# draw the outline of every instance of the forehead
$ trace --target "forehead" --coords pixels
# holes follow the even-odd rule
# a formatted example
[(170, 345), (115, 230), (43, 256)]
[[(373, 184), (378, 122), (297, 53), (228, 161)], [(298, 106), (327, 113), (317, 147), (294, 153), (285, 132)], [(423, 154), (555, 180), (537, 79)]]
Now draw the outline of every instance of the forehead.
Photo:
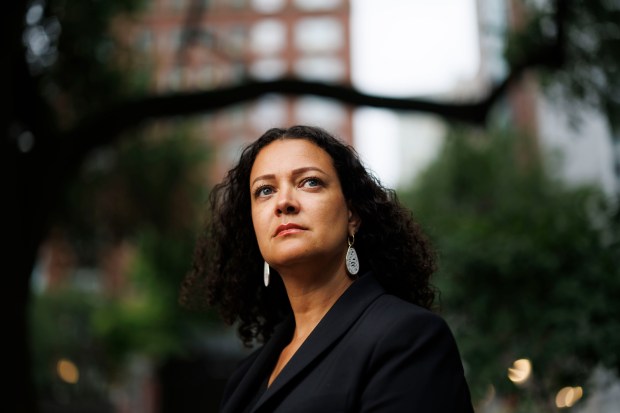
[(331, 156), (324, 150), (312, 142), (305, 139), (284, 139), (273, 141), (262, 149), (258, 154), (253, 165), (250, 175), (251, 179), (264, 174), (275, 174), (286, 173), (295, 169), (314, 166), (319, 168), (329, 174), (336, 174)]

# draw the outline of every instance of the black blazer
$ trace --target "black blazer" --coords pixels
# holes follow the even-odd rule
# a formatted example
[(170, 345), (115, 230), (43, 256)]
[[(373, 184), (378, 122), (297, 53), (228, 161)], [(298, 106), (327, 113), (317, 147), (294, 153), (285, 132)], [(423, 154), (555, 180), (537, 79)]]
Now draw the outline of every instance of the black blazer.
[(331, 308), (269, 387), (261, 393), (281, 351), (290, 341), (294, 327), (292, 318), (279, 325), (271, 339), (245, 359), (229, 379), (221, 404), (221, 413), (260, 412), (330, 413), (339, 412), (391, 412), (448, 413), (473, 412), (469, 393), (456, 343), (446, 323), (437, 315), (387, 293), (369, 272), (352, 284)]

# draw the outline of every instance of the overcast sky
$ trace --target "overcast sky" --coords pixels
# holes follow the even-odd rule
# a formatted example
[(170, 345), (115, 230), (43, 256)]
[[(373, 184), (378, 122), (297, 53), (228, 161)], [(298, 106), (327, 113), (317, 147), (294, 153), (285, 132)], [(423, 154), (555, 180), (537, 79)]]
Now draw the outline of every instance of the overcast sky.
[[(479, 66), (476, 0), (351, 0), (352, 52), (352, 78), (355, 86), (368, 93), (399, 96), (433, 95), (448, 92), (460, 82), (473, 78)], [(402, 170), (399, 137), (399, 127), (392, 112), (373, 109), (361, 109), (356, 116), (354, 123), (357, 150), (386, 186), (396, 186)], [(419, 141), (409, 147), (418, 152), (416, 156), (420, 161), (433, 155), (436, 151), (436, 140), (427, 142), (421, 133)]]

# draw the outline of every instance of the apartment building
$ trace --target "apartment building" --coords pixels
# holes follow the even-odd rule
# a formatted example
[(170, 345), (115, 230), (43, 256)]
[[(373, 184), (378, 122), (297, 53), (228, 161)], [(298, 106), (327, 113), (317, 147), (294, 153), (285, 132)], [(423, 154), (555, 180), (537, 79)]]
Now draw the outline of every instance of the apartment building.
[[(350, 26), (349, 4), (348, 0), (154, 0), (134, 23), (129, 33), (136, 49), (150, 65), (151, 89), (159, 93), (218, 89), (252, 80), (263, 81), (286, 77), (331, 83), (350, 84)], [(352, 109), (336, 101), (310, 96), (289, 97), (280, 95), (268, 95), (251, 102), (240, 104), (200, 116), (201, 132), (215, 150), (213, 179), (217, 180), (237, 157), (242, 146), (261, 135), (269, 127), (292, 125), (297, 123), (320, 125), (347, 142), (352, 142)]]

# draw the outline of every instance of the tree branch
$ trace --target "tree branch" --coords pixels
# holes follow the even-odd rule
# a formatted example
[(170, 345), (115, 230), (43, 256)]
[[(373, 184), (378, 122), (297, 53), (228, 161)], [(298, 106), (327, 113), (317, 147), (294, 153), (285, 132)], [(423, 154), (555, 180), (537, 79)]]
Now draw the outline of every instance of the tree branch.
[(513, 63), (507, 77), (500, 83), (494, 86), (487, 96), (478, 102), (468, 103), (444, 103), (424, 99), (387, 97), (367, 94), (346, 85), (330, 84), (287, 78), (264, 82), (251, 81), (241, 84), (214, 90), (194, 92), (186, 92), (152, 96), (119, 104), (82, 121), (73, 129), (65, 134), (61, 142), (65, 143), (61, 151), (64, 159), (69, 158), (79, 164), (85, 155), (94, 148), (113, 142), (121, 131), (141, 124), (149, 119), (158, 119), (212, 112), (233, 105), (253, 100), (267, 94), (280, 94), (290, 96), (312, 95), (336, 100), (342, 103), (358, 107), (365, 106), (403, 111), (422, 112), (434, 114), (449, 120), (483, 126), (486, 122), (490, 111), (494, 105), (506, 92), (509, 87), (528, 69), (538, 67), (547, 67), (556, 69), (561, 66), (564, 60), (564, 21), (566, 10), (566, 0), (556, 0), (556, 7), (555, 19), (558, 31), (555, 40), (531, 52), (520, 62)]

